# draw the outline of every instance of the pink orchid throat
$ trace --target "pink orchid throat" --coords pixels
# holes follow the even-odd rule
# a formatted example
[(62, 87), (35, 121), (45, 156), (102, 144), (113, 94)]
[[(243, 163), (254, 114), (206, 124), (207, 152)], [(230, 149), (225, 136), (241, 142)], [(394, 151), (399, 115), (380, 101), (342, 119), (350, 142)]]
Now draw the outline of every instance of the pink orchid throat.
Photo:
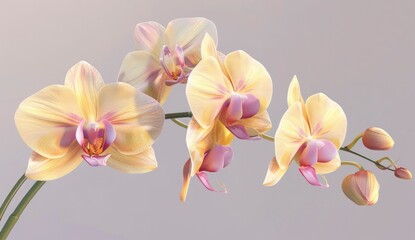
[(106, 163), (110, 156), (110, 154), (102, 155), (103, 152), (112, 144), (116, 137), (116, 133), (112, 125), (106, 120), (103, 120), (99, 122), (91, 122), (81, 121), (78, 126), (76, 133), (76, 139), (81, 147), (85, 154), (82, 155), (82, 157), (89, 165), (94, 166), (106, 166)]
[(186, 80), (188, 76), (187, 75), (184, 71), (185, 66), (185, 62), (184, 53), (182, 48), (176, 44), (175, 48), (172, 50), (166, 45), (164, 45), (160, 53), (160, 62), (165, 72), (169, 77), (170, 79), (165, 81), (166, 86), (167, 85), (174, 85), (174, 84), (182, 82)]

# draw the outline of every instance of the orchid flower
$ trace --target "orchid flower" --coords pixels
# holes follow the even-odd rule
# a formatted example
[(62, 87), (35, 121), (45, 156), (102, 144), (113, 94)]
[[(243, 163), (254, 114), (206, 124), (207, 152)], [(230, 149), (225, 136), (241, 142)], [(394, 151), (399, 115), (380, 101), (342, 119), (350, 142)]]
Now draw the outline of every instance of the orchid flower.
[(275, 156), (269, 165), (268, 171), (263, 185), (270, 186), (274, 185), (283, 177), (293, 159), (300, 165), (299, 169), (302, 174), (309, 183), (314, 186), (319, 186), (328, 187), (328, 183), (322, 184), (319, 180), (317, 174), (326, 174), (335, 171), (341, 164), (338, 151), (342, 144), (346, 135), (347, 121), (346, 117), (341, 107), (335, 102), (322, 93), (315, 94), (309, 97), (305, 103), (302, 97), (298, 81), (295, 76), (290, 85), (288, 92), (288, 109), (283, 116), (275, 135)]
[(15, 120), (18, 131), (24, 141), (33, 151), (29, 161), (26, 176), (32, 179), (45, 181), (59, 178), (74, 170), (84, 159), (90, 166), (108, 166), (125, 173), (142, 173), (154, 170), (157, 166), (155, 155), (152, 144), (160, 133), (164, 123), (164, 113), (159, 103), (152, 98), (140, 92), (133, 87), (125, 83), (116, 83), (105, 85), (98, 71), (88, 63), (82, 61), (73, 66), (67, 73), (64, 85), (55, 85), (49, 86), (27, 98), (19, 105), (15, 115)]
[(173, 85), (179, 83), (185, 83), (192, 69), (198, 64), (201, 59), (200, 46), (205, 33), (209, 33), (217, 44), (217, 32), (215, 24), (206, 18), (181, 18), (169, 22), (166, 28), (155, 22), (146, 22), (137, 24), (135, 31), (135, 40), (137, 51), (131, 52), (127, 54), (122, 64), (119, 74), (118, 81), (122, 82), (126, 82), (138, 88), (148, 95), (154, 98), (163, 104), (166, 100), (170, 92)]

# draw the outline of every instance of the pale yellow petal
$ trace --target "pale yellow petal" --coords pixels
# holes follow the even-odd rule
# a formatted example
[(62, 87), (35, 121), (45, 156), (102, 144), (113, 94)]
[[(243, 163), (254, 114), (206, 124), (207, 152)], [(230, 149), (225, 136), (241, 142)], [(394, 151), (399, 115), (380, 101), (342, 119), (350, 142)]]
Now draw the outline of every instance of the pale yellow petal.
[(107, 162), (107, 166), (108, 166), (124, 173), (132, 174), (143, 173), (149, 172), (154, 170), (158, 167), (154, 151), (152, 147), (150, 147), (143, 151), (137, 154), (129, 155), (125, 155), (121, 153), (114, 148), (110, 147), (107, 152), (111, 155)]
[(162, 48), (165, 43), (165, 28), (158, 23), (153, 21), (148, 21), (150, 22), (145, 22), (137, 24), (135, 28), (134, 34), (134, 38), (137, 50), (142, 50), (147, 52), (151, 54), (155, 57), (158, 58), (162, 49)]
[(275, 150), (276, 158), (281, 169), (287, 168), (293, 158), (299, 149), (306, 140), (309, 130), (308, 125), (303, 115), (301, 103), (297, 103), (288, 108), (288, 109), (284, 114), (281, 120), (278, 128), (275, 135)]
[(154, 57), (149, 53), (142, 51), (137, 51), (128, 53), (123, 61), (121, 68), (119, 72), (118, 81), (121, 82), (125, 82), (135, 87), (141, 91), (152, 97), (161, 103), (164, 103), (170, 93), (172, 87), (165, 84), (165, 81), (168, 77), (163, 70), (159, 59)]
[(328, 162), (322, 163), (324, 162), (318, 162), (313, 165), (314, 169), (315, 169), (317, 174), (326, 174), (331, 173), (337, 170), (341, 165), (339, 154), (337, 153), (335, 158), (332, 160)]
[(268, 167), (268, 169), (263, 185), (268, 186), (272, 186), (279, 182), (281, 179), (285, 174), (288, 169), (288, 168), (281, 169), (279, 166), (277, 161), (275, 157), (274, 157), (270, 163)]
[(198, 64), (191, 73), (188, 80), (186, 88), (186, 95), (191, 110), (198, 123), (205, 128), (212, 124), (220, 111), (225, 101), (226, 101), (232, 90), (232, 85), (223, 73), (217, 60), (212, 57), (207, 57)]
[(338, 148), (340, 148), (344, 140), (346, 134), (347, 128), (347, 121), (346, 116), (341, 106), (329, 98), (323, 93), (319, 93), (311, 96), (307, 99), (306, 106), (307, 115), (309, 120), (311, 134), (314, 138), (319, 139), (325, 139), (330, 141)]
[(217, 121), (214, 125), (210, 133), (210, 137), (215, 144), (222, 145), (230, 145), (232, 142), (234, 138), (234, 134), (227, 129), (225, 125), (224, 125), (219, 121)]
[(218, 58), (218, 55), (215, 42), (211, 36), (207, 33), (206, 33), (203, 39), (201, 46), (201, 54), (202, 58), (205, 58), (211, 56), (217, 58)]
[(150, 147), (161, 132), (164, 122), (164, 113), (162, 108), (158, 102), (152, 98), (142, 93), (126, 83), (113, 83), (103, 87), (99, 93), (99, 115), (100, 120), (105, 119), (111, 123), (116, 132), (116, 138), (112, 145), (120, 152), (127, 155), (137, 154)]
[(191, 171), (192, 167), (191, 164), (192, 164), (190, 160), (188, 160), (185, 164), (183, 168), (183, 181), (181, 190), (180, 195), (180, 201), (183, 202), (186, 200), (187, 195), (189, 187), (191, 176)]
[(43, 89), (22, 101), (15, 114), (15, 123), (18, 131), (24, 142), (34, 151), (47, 158), (54, 158), (61, 157), (65, 155), (71, 142), (75, 139), (75, 133), (77, 125), (82, 120), (78, 117), (82, 115), (79, 109), (74, 92), (70, 88), (60, 85), (53, 85)]
[(288, 107), (289, 107), (295, 103), (298, 102), (302, 102), (300, 103), (304, 104), (304, 101), (302, 97), (301, 92), (300, 86), (298, 81), (297, 76), (294, 76), (289, 86), (287, 98)]
[(239, 124), (245, 127), (248, 132), (249, 136), (257, 136), (266, 132), (272, 128), (272, 124), (269, 115), (267, 111), (264, 111), (263, 113), (257, 114), (252, 117), (243, 119), (236, 121), (236, 124)]
[(82, 112), (85, 119), (91, 121), (95, 121), (97, 116), (97, 96), (99, 89), (105, 85), (100, 74), (95, 68), (85, 61), (81, 61), (74, 65), (68, 72), (65, 79), (65, 86), (69, 87), (75, 92), (79, 106)]
[(215, 24), (209, 20), (204, 18), (199, 17), (197, 18), (184, 18), (176, 19), (170, 22), (169, 23), (166, 28), (166, 40), (170, 48), (174, 48), (176, 44), (180, 46), (183, 50), (185, 58), (185, 62), (187, 66), (193, 68), (200, 61), (201, 57), (200, 49), (201, 47), (202, 41), (206, 33), (210, 35), (214, 41), (215, 45), (217, 45), (217, 30)]
[(74, 170), (82, 161), (81, 153), (83, 153), (77, 142), (73, 141), (65, 155), (59, 158), (49, 158), (42, 156), (35, 152), (33, 152), (29, 160), (28, 167), (25, 174), (28, 178), (35, 180), (46, 181), (53, 180), (62, 177), (67, 174)]
[(269, 105), (272, 97), (273, 87), (272, 80), (269, 74), (263, 65), (243, 51), (236, 51), (231, 53), (226, 56), (224, 62), (226, 69), (231, 81), (235, 92), (243, 94), (251, 94), (259, 99), (260, 105), (259, 113), (264, 112)]

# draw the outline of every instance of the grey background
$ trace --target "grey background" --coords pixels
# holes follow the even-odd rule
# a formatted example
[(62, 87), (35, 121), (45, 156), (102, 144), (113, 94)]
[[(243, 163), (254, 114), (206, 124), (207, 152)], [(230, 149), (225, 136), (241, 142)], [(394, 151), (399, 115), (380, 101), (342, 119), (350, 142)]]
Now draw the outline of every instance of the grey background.
[[(415, 127), (414, 123), (415, 3), (411, 1), (207, 1), (12, 1), (0, 0), (0, 79), (1, 83), (0, 106), (0, 196), (2, 200), (26, 168), (30, 151), (20, 138), (15, 128), (13, 119), (15, 110), (23, 99), (50, 84), (62, 84), (67, 70), (79, 60), (87, 60), (100, 71), (106, 83), (114, 82), (124, 55), (134, 50), (133, 30), (136, 23), (153, 20), (165, 25), (171, 20), (180, 17), (204, 16), (216, 23), (219, 34), (219, 50), (225, 53), (241, 48), (265, 65), (274, 81), (274, 95), (269, 111), (275, 127), (269, 132), (272, 136), (286, 107), (286, 91), (293, 75), (297, 73), (305, 97), (317, 92), (324, 92), (343, 107), (349, 121), (347, 142), (368, 126), (381, 126), (394, 137), (396, 144), (392, 151), (381, 153), (361, 150), (375, 158), (388, 154), (415, 173), (414, 142)], [(364, 166), (375, 171), (381, 186), (379, 203), (372, 207), (358, 207), (345, 197), (340, 187), (343, 177), (356, 169), (345, 167), (328, 176), (331, 186), (328, 190), (309, 187), (294, 165), (276, 187), (263, 187), (262, 183), (269, 162), (273, 155), (273, 144), (265, 141), (250, 142), (234, 141), (235, 158), (231, 165), (220, 173), (211, 175), (212, 181), (219, 180), (227, 185), (229, 194), (208, 193), (195, 178), (191, 183), (187, 203), (181, 204), (178, 197), (181, 185), (182, 166), (188, 157), (185, 141), (185, 130), (168, 121), (163, 132), (155, 145), (159, 168), (151, 173), (139, 175), (125, 175), (108, 168), (91, 168), (84, 163), (72, 173), (58, 180), (48, 182), (31, 203), (11, 234), (9, 239), (275, 239), (410, 239), (414, 237), (413, 228), (415, 194), (413, 181), (398, 180), (390, 172), (383, 172), (364, 162)], [(166, 112), (185, 111), (189, 109), (184, 94), (184, 86), (177, 86), (164, 106)], [(342, 160), (359, 160), (346, 153), (341, 153)], [(29, 186), (30, 180), (16, 199), (20, 198)], [(6, 215), (17, 205), (14, 201)]]

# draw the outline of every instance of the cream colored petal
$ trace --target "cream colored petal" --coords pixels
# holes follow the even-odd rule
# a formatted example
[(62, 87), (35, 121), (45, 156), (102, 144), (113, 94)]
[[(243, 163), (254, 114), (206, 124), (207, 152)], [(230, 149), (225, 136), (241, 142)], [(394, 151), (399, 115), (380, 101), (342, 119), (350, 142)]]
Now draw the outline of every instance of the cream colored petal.
[(225, 101), (226, 101), (232, 90), (232, 85), (223, 73), (217, 60), (213, 57), (209, 57), (204, 59), (194, 68), (189, 77), (186, 88), (186, 95), (191, 110), (198, 123), (205, 128), (212, 124), (220, 111)]
[(49, 158), (42, 156), (35, 152), (33, 152), (29, 160), (28, 167), (25, 174), (28, 178), (35, 180), (46, 181), (53, 180), (64, 176), (69, 173), (77, 167), (82, 161), (81, 153), (83, 153), (77, 142), (73, 141), (69, 149), (65, 155), (59, 158)]
[(347, 121), (346, 116), (341, 106), (329, 98), (323, 93), (319, 93), (311, 96), (307, 99), (306, 104), (306, 109), (309, 120), (311, 134), (312, 134), (314, 138), (321, 139), (325, 139), (330, 141), (338, 148), (340, 148), (344, 140), (346, 134), (347, 128)]
[(155, 57), (158, 58), (162, 49), (162, 48), (165, 43), (165, 28), (158, 23), (153, 21), (148, 21), (150, 22), (145, 22), (137, 24), (135, 28), (134, 34), (134, 38), (137, 50), (142, 50), (147, 52), (151, 54)]
[(199, 169), (202, 163), (204, 158), (204, 154), (207, 150), (211, 149), (214, 144), (214, 140), (211, 134), (213, 128), (214, 130), (214, 125), (208, 128), (204, 128), (200, 125), (198, 123), (194, 117), (189, 121), (186, 137), (186, 141), (190, 156), (192, 169), (191, 170), (191, 176), (193, 176)]
[(119, 74), (118, 79), (119, 82), (125, 82), (135, 87), (141, 91), (152, 97), (161, 103), (164, 103), (170, 93), (172, 87), (165, 84), (165, 80), (169, 78), (168, 77), (163, 70), (159, 59), (154, 57), (150, 54), (146, 52), (142, 51), (137, 51), (128, 53), (123, 61)]
[(224, 125), (219, 121), (217, 121), (212, 129), (210, 133), (210, 137), (215, 144), (222, 145), (230, 145), (232, 142), (234, 138), (234, 135), (227, 129), (225, 125)]
[(288, 91), (287, 99), (288, 107), (289, 107), (295, 103), (298, 102), (302, 102), (300, 103), (304, 104), (304, 101), (302, 97), (301, 92), (300, 86), (298, 81), (297, 76), (294, 76), (289, 86)]
[(215, 42), (213, 38), (207, 33), (206, 33), (203, 39), (201, 46), (201, 54), (202, 58), (205, 58), (211, 56), (217, 58), (218, 58), (218, 55)]
[(277, 161), (275, 157), (274, 157), (270, 163), (268, 167), (268, 169), (263, 185), (268, 186), (272, 186), (279, 182), (281, 179), (285, 174), (288, 169), (288, 168), (281, 169), (279, 166)]
[(99, 93), (99, 115), (100, 120), (105, 119), (111, 123), (116, 132), (116, 137), (113, 143), (113, 147), (123, 154), (130, 155), (137, 154), (150, 147), (161, 132), (164, 122), (164, 113), (162, 108), (158, 102), (152, 98), (142, 93), (126, 83), (113, 83), (103, 87)]
[(78, 103), (81, 110), (85, 119), (91, 121), (95, 121), (97, 116), (97, 95), (99, 90), (105, 85), (99, 72), (92, 66), (88, 63), (84, 61), (80, 61), (72, 67), (68, 72), (65, 79), (65, 86), (71, 88), (75, 93), (77, 97)]
[(275, 145), (275, 150), (276, 158), (281, 169), (287, 168), (293, 158), (299, 149), (307, 139), (306, 138), (309, 132), (308, 124), (305, 120), (303, 115), (301, 103), (297, 103), (288, 108), (288, 109), (284, 114), (281, 120), (278, 128), (276, 132), (274, 141)]
[(141, 152), (137, 154), (129, 155), (125, 155), (121, 153), (114, 148), (110, 147), (107, 152), (111, 155), (107, 162), (107, 166), (108, 166), (124, 173), (132, 174), (143, 173), (149, 172), (154, 170), (158, 167), (156, 159), (155, 153), (152, 147), (150, 147)]
[(236, 124), (239, 124), (243, 126), (247, 129), (249, 136), (257, 136), (266, 132), (272, 128), (272, 124), (269, 115), (267, 111), (264, 111), (263, 113), (257, 114), (252, 117), (243, 119), (236, 121)]
[(322, 163), (324, 162), (318, 162), (313, 165), (314, 169), (315, 169), (317, 174), (326, 174), (331, 173), (337, 170), (341, 165), (339, 154), (337, 153), (335, 158), (332, 160), (328, 162)]
[(187, 66), (192, 68), (200, 61), (201, 57), (200, 49), (201, 47), (202, 41), (206, 33), (210, 35), (214, 41), (215, 45), (217, 45), (217, 32), (216, 27), (214, 23), (207, 19), (198, 17), (199, 18), (184, 18), (176, 19), (170, 22), (169, 23), (166, 28), (166, 40), (169, 46), (169, 47), (173, 48), (177, 43), (183, 50), (185, 58), (185, 62)]
[(251, 94), (258, 98), (260, 102), (260, 106), (259, 113), (264, 112), (269, 105), (272, 97), (273, 87), (271, 78), (264, 66), (253, 58), (243, 51), (236, 51), (229, 54), (225, 57), (224, 64), (228, 73), (233, 86), (235, 92), (243, 94)]
[(34, 151), (48, 158), (56, 158), (64, 156), (67, 151), (70, 144), (75, 138), (76, 127), (81, 120), (79, 116), (82, 115), (79, 109), (74, 92), (70, 88), (60, 85), (53, 85), (43, 89), (22, 101), (15, 114), (15, 123), (18, 131), (24, 142)]
[(192, 170), (191, 163), (190, 158), (185, 164), (183, 168), (183, 181), (181, 190), (180, 195), (180, 200), (181, 202), (185, 202), (187, 195), (189, 187), (191, 176), (191, 168)]

